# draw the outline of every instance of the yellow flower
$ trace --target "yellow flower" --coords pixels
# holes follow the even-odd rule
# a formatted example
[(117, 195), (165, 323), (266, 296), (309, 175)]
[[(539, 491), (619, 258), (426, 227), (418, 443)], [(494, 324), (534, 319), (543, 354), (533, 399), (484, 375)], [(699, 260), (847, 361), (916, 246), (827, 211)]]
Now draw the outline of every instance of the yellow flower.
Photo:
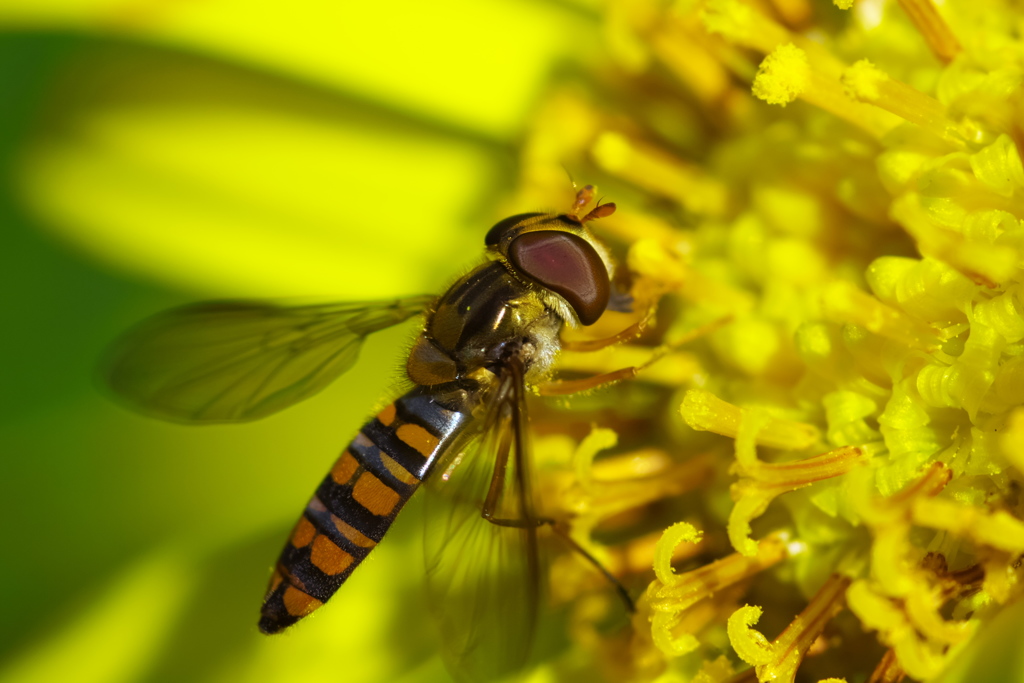
[[(1024, 175), (1019, 151), (1024, 47), (1015, 31), (1022, 17), (1009, 4), (951, 2), (938, 9), (927, 0), (843, 3), (853, 15), (799, 2), (745, 3), (735, 0), (687, 2), (615, 2), (608, 12), (609, 43), (618, 71), (612, 96), (582, 95), (567, 88), (549, 99), (536, 124), (526, 187), (554, 160), (584, 163), (635, 188), (640, 197), (610, 228), (631, 245), (628, 261), (639, 292), (669, 292), (662, 306), (673, 306), (662, 341), (723, 315), (731, 322), (687, 348), (689, 374), (675, 398), (688, 428), (727, 437), (717, 441), (677, 430), (667, 449), (681, 459), (711, 452), (739, 477), (728, 490), (719, 478), (705, 488), (705, 502), (665, 516), (672, 523), (657, 549), (662, 564), (685, 539), (714, 549), (727, 539), (736, 554), (712, 553), (704, 565), (689, 559), (680, 575), (659, 564), (634, 627), (652, 627), (652, 638), (634, 641), (635, 671), (721, 681), (750, 664), (759, 680), (884, 677), (937, 678), (995, 614), (1016, 599), (1023, 526), (1018, 500), (1024, 420), (1017, 362), (1024, 333), (1020, 290)], [(573, 139), (551, 135), (574, 116), (588, 132)], [(873, 632), (877, 642), (867, 655), (861, 631)], [(751, 628), (770, 617), (769, 638)], [(720, 660), (725, 635), (736, 655)], [(658, 383), (641, 371), (636, 382)]]
[[(273, 76), (139, 46), (142, 42), (91, 55), (57, 89), (37, 134), (22, 148), (18, 188), (56, 235), (115, 266), (208, 293), (309, 295), (311, 287), (361, 297), (435, 288), (451, 253), (476, 254), (480, 224), (514, 211), (565, 204), (565, 169), (597, 185), (621, 208), (598, 227), (626, 270), (637, 314), (608, 314), (592, 336), (612, 335), (655, 310), (639, 338), (596, 352), (565, 352), (560, 367), (568, 375), (636, 368), (636, 378), (597, 393), (538, 404), (533, 416), (540, 494), (571, 536), (639, 598), (637, 611), (628, 621), (605, 582), (578, 555), (563, 553), (554, 559), (551, 596), (566, 605), (563, 646), (550, 645), (531, 672), (537, 681), (602, 676), (610, 680), (723, 681), (749, 668), (758, 680), (991, 679), (988, 634), (1013, 629), (1024, 549), (1019, 490), (1024, 469), (1024, 167), (1022, 141), (1023, 17), (1009, 2), (837, 1), (837, 8), (803, 0), (609, 0), (600, 16), (543, 6), (545, 21), (484, 41), (524, 57), (507, 75), (532, 72), (575, 51), (581, 68), (551, 81), (533, 106), (526, 132), (512, 144), (531, 97), (523, 81), (508, 81), (515, 102), (468, 114), (475, 99), (438, 77), (464, 60), (426, 64), (394, 45), (422, 34), (443, 43), (448, 14), (392, 6), (398, 39), (373, 59), (345, 62), (376, 44), (357, 30), (333, 45), (330, 21), (350, 21), (324, 3), (284, 17), (210, 2), (212, 10), (187, 5), (61, 5), (9, 12), (18, 22), (64, 22), (268, 68)], [(167, 586), (153, 623), (132, 633), (134, 659), (108, 657), (93, 668), (126, 681), (148, 670), (183, 672), (181, 662), (160, 661), (169, 640), (194, 650), (213, 679), (304, 680), (340, 647), (363, 669), (344, 675), (371, 680), (415, 668), (410, 680), (444, 678), (424, 631), (389, 642), (394, 625), (420, 613), (411, 576), (363, 570), (336, 600), (346, 599), (284, 645), (262, 643), (254, 656), (239, 643), (215, 654), (201, 648), (214, 631), (236, 628), (234, 621), (196, 627), (203, 638), (173, 624), (209, 615), (220, 586), (216, 559), (256, 554), (254, 538), (295, 513), (274, 502), (254, 513), (239, 495), (214, 525), (196, 511), (85, 615), (23, 656), (6, 675), (48, 675), (86, 650), (158, 586)], [(223, 451), (261, 447), (252, 462), (224, 459), (208, 466), (224, 480), (240, 471), (277, 467), (266, 442), (293, 453), (336, 446), (335, 421), (317, 404), (245, 435), (217, 436)], [(518, 155), (513, 195), (479, 214), (473, 231), (457, 218), (467, 197), (480, 197), (508, 149)], [(163, 459), (192, 438), (134, 423), (133, 444), (156, 443)], [(377, 158), (386, 169), (410, 155), (422, 162), (384, 185), (365, 180)], [(393, 266), (374, 254), (382, 234), (402, 235)], [(410, 567), (408, 542), (376, 561)], [(172, 465), (164, 465), (150, 493), (180, 481)], [(243, 531), (232, 546), (220, 528), (233, 516)], [(502, 73), (468, 70), (502, 93)], [(416, 88), (381, 84), (409, 68)], [(328, 159), (363, 150), (333, 174)], [(344, 133), (339, 121), (361, 120), (361, 134)], [(356, 237), (332, 232), (331, 225), (358, 226)]]

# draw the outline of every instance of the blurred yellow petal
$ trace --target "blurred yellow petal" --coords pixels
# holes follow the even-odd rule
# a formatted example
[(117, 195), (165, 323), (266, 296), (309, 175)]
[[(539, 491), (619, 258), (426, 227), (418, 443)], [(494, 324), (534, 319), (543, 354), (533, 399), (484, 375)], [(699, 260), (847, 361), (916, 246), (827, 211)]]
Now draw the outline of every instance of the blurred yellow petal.
[(188, 593), (195, 587), (196, 569), (174, 551), (161, 551), (139, 561), (115, 578), (107, 589), (90, 604), (85, 613), (61, 628), (48, 639), (28, 651), (0, 670), (0, 683), (51, 683), (72, 678), (77, 683), (118, 683), (139, 680), (162, 648), (183, 607)]
[(480, 227), (464, 236), (463, 218), (472, 197), (481, 195), (495, 172), (495, 145), (483, 145), (306, 87), (215, 62), (141, 48), (107, 47), (75, 61), (55, 90), (33, 140), (22, 157), (21, 186), (28, 203), (58, 235), (111, 265), (180, 286), (235, 295), (329, 295), (339, 298), (371, 298), (436, 289), (450, 274), (451, 250), (476, 256)]
[(440, 3), (393, 0), (386, 2), (333, 2), (329, 0), (299, 0), (286, 4), (264, 0), (210, 0), (186, 2), (167, 0), (4, 0), (0, 5), (0, 23), (19, 26), (69, 27), (147, 39), (159, 44), (203, 52), (386, 103), (401, 110), (417, 111), (486, 134), (509, 136), (515, 134), (555, 61), (593, 48), (597, 42), (592, 19), (556, 4), (507, 0), (496, 1), (450, 0)]

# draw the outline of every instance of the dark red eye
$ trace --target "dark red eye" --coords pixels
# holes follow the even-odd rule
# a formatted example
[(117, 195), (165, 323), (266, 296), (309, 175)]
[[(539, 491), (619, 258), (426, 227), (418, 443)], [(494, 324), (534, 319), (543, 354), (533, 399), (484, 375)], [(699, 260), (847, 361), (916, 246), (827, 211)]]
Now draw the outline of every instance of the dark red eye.
[(524, 234), (514, 240), (509, 247), (508, 257), (512, 264), (526, 275), (566, 299), (575, 311), (583, 325), (593, 324), (603, 313), (609, 301), (610, 285), (606, 267), (595, 249), (584, 239), (570, 233), (555, 231), (538, 231)]

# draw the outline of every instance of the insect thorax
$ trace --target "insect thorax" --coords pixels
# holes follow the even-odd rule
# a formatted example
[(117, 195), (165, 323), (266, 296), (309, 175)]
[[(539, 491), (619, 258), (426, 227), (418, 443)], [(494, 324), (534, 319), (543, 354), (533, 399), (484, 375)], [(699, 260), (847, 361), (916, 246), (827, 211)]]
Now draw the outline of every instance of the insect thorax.
[(483, 369), (496, 370), (514, 356), (522, 361), (530, 381), (542, 377), (549, 369), (559, 349), (558, 336), (564, 321), (546, 302), (541, 291), (515, 278), (500, 262), (493, 261), (481, 265), (459, 280), (440, 297), (428, 314), (424, 330), (412, 348), (407, 365), (408, 375), (415, 383), (428, 386), (465, 379)]

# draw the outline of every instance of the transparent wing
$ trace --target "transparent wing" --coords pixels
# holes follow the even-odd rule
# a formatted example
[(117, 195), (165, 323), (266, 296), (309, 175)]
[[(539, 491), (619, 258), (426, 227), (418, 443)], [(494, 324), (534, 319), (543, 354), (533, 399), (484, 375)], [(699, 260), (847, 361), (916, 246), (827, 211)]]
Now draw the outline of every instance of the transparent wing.
[(238, 422), (253, 420), (281, 410), (320, 391), (354, 364), (365, 336), (401, 322), (423, 311), (433, 299), (426, 295), (390, 301), (285, 307), (256, 302), (232, 301), (202, 303), (170, 310), (146, 320), (115, 343), (105, 363), (106, 381), (113, 391), (137, 410), (164, 419), (195, 423)]
[[(465, 447), (441, 464), (426, 483), (426, 543), (428, 597), (440, 623), (443, 651), (449, 671), (460, 681), (492, 681), (521, 669), (529, 656), (540, 595), (537, 523), (530, 491), (530, 471), (524, 435), (526, 418), (522, 374), (512, 370), (502, 378), (487, 407), (481, 432)], [(483, 518), (485, 508), (493, 513), (493, 521)]]

